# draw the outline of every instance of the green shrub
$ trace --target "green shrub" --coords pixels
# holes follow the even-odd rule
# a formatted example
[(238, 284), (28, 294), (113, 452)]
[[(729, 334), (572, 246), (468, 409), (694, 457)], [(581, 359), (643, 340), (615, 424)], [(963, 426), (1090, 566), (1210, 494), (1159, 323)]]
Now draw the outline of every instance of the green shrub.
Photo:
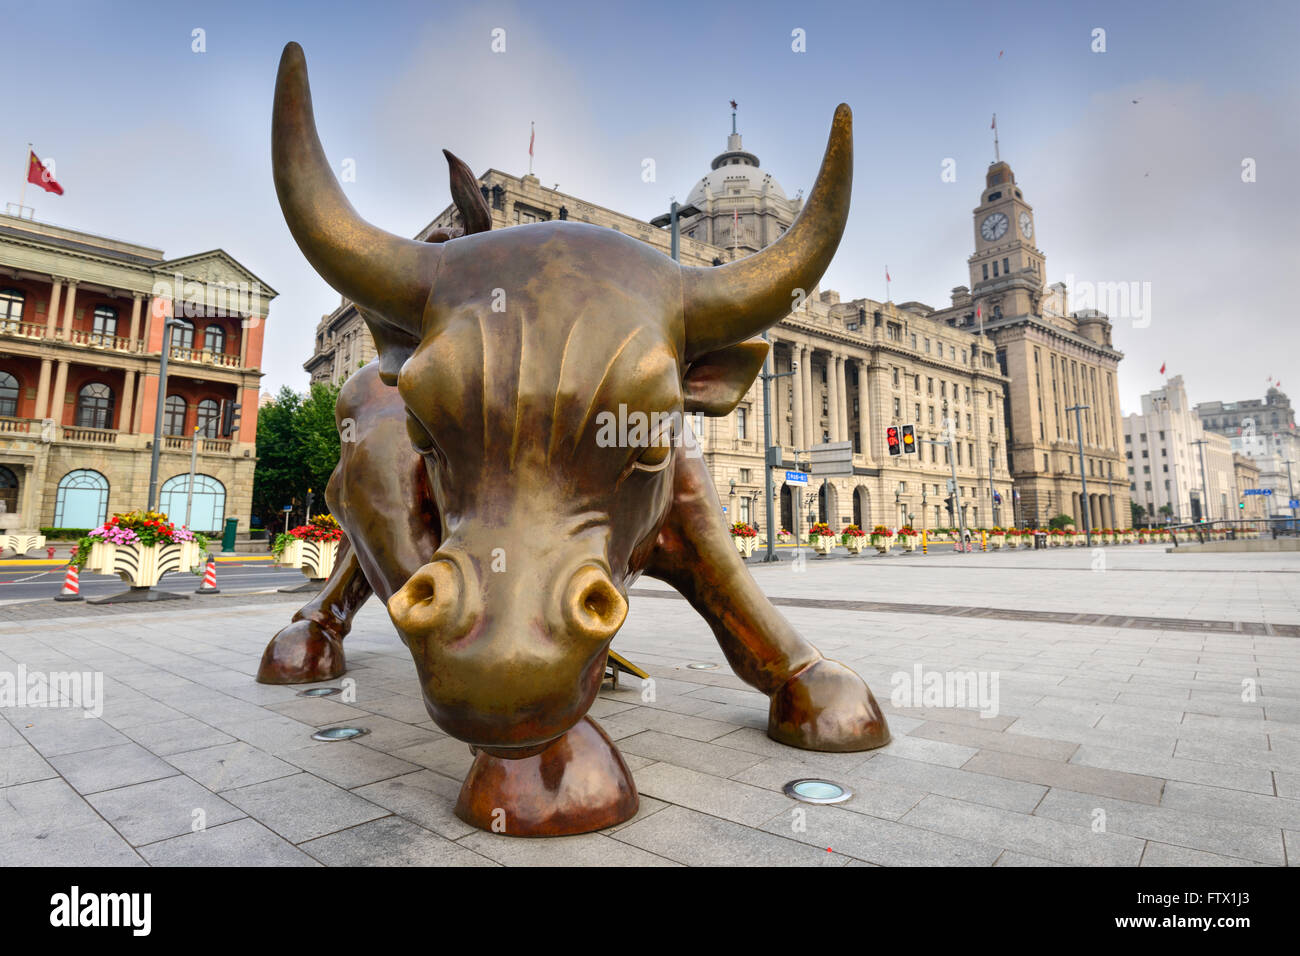
[(88, 536), (91, 529), (85, 528), (67, 528), (41, 527), (38, 532), (51, 540), (76, 540)]
[(1073, 517), (1065, 514), (1059, 514), (1050, 519), (1048, 527), (1052, 530), (1063, 530), (1067, 527), (1071, 527), (1075, 526), (1075, 521)]

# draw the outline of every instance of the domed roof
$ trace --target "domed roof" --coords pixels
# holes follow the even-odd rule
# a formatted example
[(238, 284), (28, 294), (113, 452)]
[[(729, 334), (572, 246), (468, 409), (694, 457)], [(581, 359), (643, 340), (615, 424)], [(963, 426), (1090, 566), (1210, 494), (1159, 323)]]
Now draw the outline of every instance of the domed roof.
[(741, 188), (744, 196), (774, 197), (788, 203), (788, 196), (771, 174), (760, 169), (757, 155), (742, 150), (740, 134), (733, 133), (728, 138), (728, 150), (713, 159), (711, 172), (696, 183), (689, 195), (687, 203), (702, 208), (708, 200), (729, 195), (732, 188)]

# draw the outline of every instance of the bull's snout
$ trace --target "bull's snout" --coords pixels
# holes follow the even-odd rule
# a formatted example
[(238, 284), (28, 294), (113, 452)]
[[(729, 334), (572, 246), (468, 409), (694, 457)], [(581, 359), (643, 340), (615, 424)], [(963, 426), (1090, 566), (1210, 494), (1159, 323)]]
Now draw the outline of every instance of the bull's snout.
[(463, 632), (465, 621), (466, 589), (460, 568), (451, 560), (435, 560), (423, 566), (412, 575), (401, 589), (389, 599), (388, 608), (395, 624), (405, 634), (423, 634), (438, 633), (452, 638)]
[(572, 577), (561, 599), (561, 609), (565, 623), (572, 633), (596, 640), (609, 640), (621, 627), (628, 611), (627, 602), (604, 571), (592, 565), (584, 565)]

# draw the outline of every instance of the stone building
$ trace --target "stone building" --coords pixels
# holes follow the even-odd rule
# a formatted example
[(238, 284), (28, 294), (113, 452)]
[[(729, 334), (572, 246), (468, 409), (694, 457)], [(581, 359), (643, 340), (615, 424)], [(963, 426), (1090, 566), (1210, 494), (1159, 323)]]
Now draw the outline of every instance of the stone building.
[[(236, 516), (245, 530), (250, 511), (264, 320), (275, 292), (222, 249), (169, 260), (158, 249), (7, 215), (0, 217), (0, 528), (17, 531), (46, 527), (93, 528), (112, 513), (146, 506), (165, 319), (171, 313), (182, 325), (172, 331), (159, 476), (160, 507), (176, 521), (183, 522), (188, 501), (193, 529), (219, 531), (226, 516)], [(227, 435), (225, 409), (238, 406), (238, 423)], [(196, 480), (189, 486), (192, 443), (198, 442)]]
[(1209, 402), (1197, 404), (1195, 410), (1207, 430), (1228, 437), (1233, 450), (1251, 459), (1259, 469), (1258, 487), (1272, 491), (1271, 495), (1264, 497), (1262, 504), (1270, 517), (1287, 518), (1295, 517), (1287, 504), (1298, 487), (1295, 480), (1300, 474), (1300, 434), (1296, 430), (1295, 412), (1286, 394), (1273, 384), (1268, 390), (1264, 399), (1235, 402)]
[[(984, 191), (973, 214), (975, 251), (968, 261), (970, 284), (953, 289), (951, 305), (933, 316), (952, 327), (988, 337), (993, 343), (998, 371), (1010, 381), (1004, 414), (1008, 425), (1009, 468), (1018, 494), (1023, 523), (1041, 525), (1058, 513), (1069, 514), (1082, 527), (1082, 476), (1086, 477), (1091, 527), (1127, 527), (1130, 523), (1129, 491), (1121, 438), (1117, 366), (1123, 355), (1112, 344), (1110, 318), (1095, 309), (1070, 310), (1070, 291), (1063, 282), (1046, 286), (1045, 256), (1036, 244), (1034, 217), (1009, 165), (1001, 160), (988, 167)], [(1075, 413), (1069, 409), (1082, 404), (1083, 461), (1080, 456)]]
[(1240, 518), (1250, 520), (1260, 520), (1267, 517), (1266, 496), (1244, 494), (1247, 489), (1258, 489), (1260, 485), (1260, 468), (1254, 460), (1238, 452), (1232, 452), (1234, 474), (1239, 504), (1244, 505), (1238, 509)]
[[(913, 301), (899, 305), (860, 298), (844, 302), (836, 291), (813, 289), (798, 308), (770, 330), (772, 383), (772, 444), (781, 447), (781, 468), (773, 470), (775, 519), (780, 528), (805, 530), (809, 520), (825, 520), (837, 529), (846, 523), (933, 528), (957, 524), (945, 506), (952, 469), (946, 447), (926, 443), (944, 437), (945, 420), (951, 421), (959, 497), (969, 526), (1018, 523), (1006, 461), (1007, 433), (1004, 416), (1010, 382), (997, 364), (992, 339), (936, 318), (932, 308)], [(803, 200), (789, 196), (732, 129), (726, 148), (692, 189), (685, 205), (699, 211), (680, 220), (680, 259), (685, 265), (714, 266), (752, 253), (778, 239), (799, 212)], [(696, 420), (701, 447), (729, 520), (765, 526), (762, 386), (758, 382), (726, 418)], [(491, 168), (479, 180), (496, 228), (566, 218), (613, 228), (670, 253), (668, 231), (542, 185), (535, 176), (515, 177)], [(314, 380), (337, 383), (374, 356), (373, 341), (355, 309), (346, 301), (317, 325), (314, 353), (304, 366)], [(788, 486), (783, 477), (813, 446), (825, 442), (851, 442), (853, 475)], [(922, 441), (917, 455), (890, 457), (885, 444), (885, 427), (911, 423)], [(416, 237), (459, 222), (455, 207), (448, 207)]]
[(1163, 387), (1142, 396), (1142, 413), (1132, 413), (1123, 420), (1127, 470), (1132, 498), (1155, 522), (1183, 523), (1202, 520), (1234, 520), (1238, 518), (1239, 486), (1231, 442), (1223, 436), (1207, 431), (1188, 401), (1182, 376), (1173, 376)]

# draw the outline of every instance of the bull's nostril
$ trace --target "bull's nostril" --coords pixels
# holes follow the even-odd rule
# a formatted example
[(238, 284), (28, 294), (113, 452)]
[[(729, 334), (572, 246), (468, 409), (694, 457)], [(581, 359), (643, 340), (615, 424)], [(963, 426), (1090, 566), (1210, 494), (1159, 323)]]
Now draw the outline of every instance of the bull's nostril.
[(626, 615), (627, 608), (626, 601), (603, 570), (588, 564), (580, 569), (570, 582), (564, 608), (566, 622), (571, 629), (583, 635), (602, 640), (611, 637), (620, 627)]
[(444, 560), (431, 562), (418, 570), (392, 597), (388, 603), (388, 608), (395, 624), (406, 633), (422, 633), (436, 627), (444, 628), (453, 623), (450, 618), (455, 616), (460, 602), (459, 574), (452, 563)]

